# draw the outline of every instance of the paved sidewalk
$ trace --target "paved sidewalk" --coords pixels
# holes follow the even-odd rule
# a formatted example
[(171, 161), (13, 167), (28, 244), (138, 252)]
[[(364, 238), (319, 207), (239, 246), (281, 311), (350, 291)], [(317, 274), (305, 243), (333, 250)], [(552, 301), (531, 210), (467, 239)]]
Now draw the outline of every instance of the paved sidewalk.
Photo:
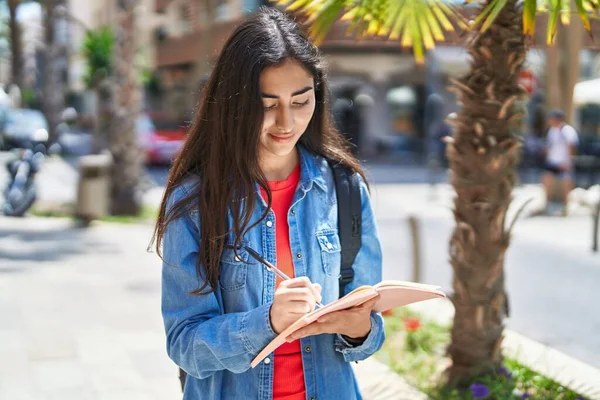
[(166, 356), (160, 309), (160, 268), (155, 256), (145, 252), (150, 236), (149, 226), (105, 225), (85, 230), (73, 228), (69, 220), (27, 218), (15, 219), (0, 218), (0, 231), (0, 314), (0, 399), (21, 400), (65, 400), (176, 399), (179, 393), (176, 369)]
[[(176, 368), (166, 355), (164, 334), (160, 312), (160, 263), (156, 255), (145, 252), (151, 236), (151, 225), (94, 224), (88, 229), (74, 228), (69, 220), (37, 218), (11, 219), (0, 217), (0, 336), (0, 400), (161, 400), (181, 398)], [(371, 360), (354, 365), (367, 400), (419, 400), (424, 398), (397, 375), (378, 362)]]

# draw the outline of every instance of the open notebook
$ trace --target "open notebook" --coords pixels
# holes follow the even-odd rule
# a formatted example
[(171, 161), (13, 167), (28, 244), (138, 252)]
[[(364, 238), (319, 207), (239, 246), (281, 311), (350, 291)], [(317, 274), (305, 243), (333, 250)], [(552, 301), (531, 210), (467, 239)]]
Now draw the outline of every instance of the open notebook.
[(374, 308), (375, 312), (382, 312), (413, 303), (431, 299), (445, 297), (445, 294), (439, 290), (440, 286), (435, 286), (409, 282), (387, 280), (372, 286), (362, 286), (354, 290), (338, 300), (311, 312), (302, 317), (283, 331), (264, 348), (254, 359), (251, 364), (252, 368), (256, 367), (260, 362), (272, 352), (284, 343), (289, 335), (315, 321), (320, 317), (329, 313), (350, 308), (361, 304), (375, 297), (379, 294), (380, 296)]

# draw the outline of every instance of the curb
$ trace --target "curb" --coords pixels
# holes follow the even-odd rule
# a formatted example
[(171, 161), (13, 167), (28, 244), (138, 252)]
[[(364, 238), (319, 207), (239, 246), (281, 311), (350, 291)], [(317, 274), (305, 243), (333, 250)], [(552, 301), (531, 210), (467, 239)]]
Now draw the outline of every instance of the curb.
[[(502, 346), (504, 354), (516, 360), (520, 363), (568, 388), (576, 391), (588, 400), (600, 400), (600, 370), (552, 348), (509, 329), (504, 328), (504, 338)], [(428, 318), (443, 324), (451, 323), (454, 313), (453, 305), (449, 299), (436, 299), (407, 306), (424, 315)]]
[(360, 390), (365, 400), (387, 400), (391, 399), (398, 400), (428, 400), (429, 397), (405, 381), (402, 377), (392, 370), (386, 365), (371, 357), (358, 363), (351, 363), (356, 376)]

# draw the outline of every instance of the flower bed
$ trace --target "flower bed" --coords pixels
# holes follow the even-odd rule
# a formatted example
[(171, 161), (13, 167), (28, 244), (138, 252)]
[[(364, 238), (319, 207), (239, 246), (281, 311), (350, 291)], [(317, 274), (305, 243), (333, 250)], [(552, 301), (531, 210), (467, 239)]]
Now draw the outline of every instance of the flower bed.
[(387, 340), (376, 358), (385, 363), (409, 382), (435, 400), (469, 400), (473, 399), (506, 400), (516, 399), (549, 400), (584, 400), (583, 396), (543, 376), (511, 359), (505, 358), (504, 366), (492, 375), (473, 382), (468, 389), (445, 389), (439, 386), (441, 374), (452, 362), (446, 354), (446, 348), (450, 340), (450, 327), (440, 325), (432, 321), (422, 319), (419, 315), (407, 308), (403, 308), (386, 317), (386, 326)]

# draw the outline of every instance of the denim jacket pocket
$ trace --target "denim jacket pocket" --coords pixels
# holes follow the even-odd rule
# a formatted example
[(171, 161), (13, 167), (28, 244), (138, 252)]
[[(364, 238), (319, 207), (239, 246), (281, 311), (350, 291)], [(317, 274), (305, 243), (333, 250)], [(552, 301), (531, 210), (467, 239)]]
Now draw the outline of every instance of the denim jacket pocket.
[(334, 277), (338, 277), (340, 273), (341, 253), (341, 248), (339, 236), (337, 230), (329, 229), (317, 232), (316, 236), (321, 250), (321, 255), (323, 267), (325, 274)]
[(221, 259), (219, 279), (219, 284), (222, 290), (227, 291), (233, 291), (242, 289), (246, 286), (249, 254), (244, 249), (239, 249), (236, 254), (233, 246), (227, 245), (224, 250)]

